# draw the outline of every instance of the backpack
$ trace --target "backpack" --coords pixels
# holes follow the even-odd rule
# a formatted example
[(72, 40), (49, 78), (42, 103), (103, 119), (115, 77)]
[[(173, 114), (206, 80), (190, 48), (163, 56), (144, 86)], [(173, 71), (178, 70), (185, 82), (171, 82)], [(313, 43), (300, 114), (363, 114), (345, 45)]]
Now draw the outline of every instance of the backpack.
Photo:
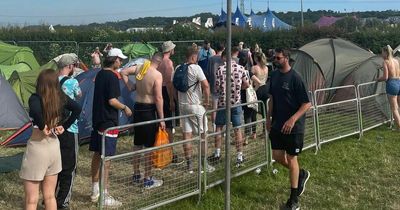
[(192, 87), (195, 85), (197, 85), (199, 81), (189, 86), (188, 71), (189, 64), (181, 64), (176, 70), (173, 77), (173, 84), (174, 88), (180, 92), (186, 92)]

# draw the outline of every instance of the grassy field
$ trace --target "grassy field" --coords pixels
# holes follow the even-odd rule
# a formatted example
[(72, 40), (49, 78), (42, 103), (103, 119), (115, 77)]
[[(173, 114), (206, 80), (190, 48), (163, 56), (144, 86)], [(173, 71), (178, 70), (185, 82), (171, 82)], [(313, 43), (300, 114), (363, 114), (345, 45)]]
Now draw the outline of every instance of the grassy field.
[[(313, 150), (304, 151), (300, 158), (300, 162), (303, 167), (309, 169), (311, 173), (311, 177), (308, 183), (306, 191), (300, 201), (303, 209), (400, 209), (400, 137), (398, 131), (389, 130), (386, 126), (366, 132), (362, 140), (358, 141), (356, 137), (350, 137), (327, 144), (322, 145), (322, 149), (316, 156)], [(276, 174), (271, 173), (271, 168), (264, 167), (260, 175), (251, 173), (232, 179), (231, 196), (231, 209), (278, 209), (286, 200), (289, 195), (288, 178), (287, 170), (278, 166), (273, 166), (280, 171)], [(95, 209), (95, 205), (89, 202), (90, 183), (89, 173), (90, 156), (86, 145), (80, 148), (79, 169), (71, 205), (72, 209)], [(22, 183), (18, 176), (18, 171), (0, 175), (0, 209), (22, 209), (23, 193)], [(161, 209), (224, 209), (224, 195), (223, 184), (208, 190), (197, 206), (197, 197), (188, 198), (166, 206)], [(24, 148), (10, 149), (1, 147), (0, 156), (15, 154), (24, 150)]]

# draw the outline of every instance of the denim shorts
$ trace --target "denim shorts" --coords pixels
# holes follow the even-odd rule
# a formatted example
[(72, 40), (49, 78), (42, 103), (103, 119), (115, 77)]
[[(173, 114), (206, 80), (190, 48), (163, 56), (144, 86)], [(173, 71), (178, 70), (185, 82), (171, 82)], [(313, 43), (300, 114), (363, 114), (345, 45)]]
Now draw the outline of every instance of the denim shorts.
[[(242, 108), (240, 105), (239, 107), (235, 107), (231, 108), (231, 120), (233, 127), (237, 127), (241, 125), (242, 121)], [(225, 109), (218, 111), (217, 112), (215, 122), (216, 126), (222, 126), (226, 125), (226, 120)]]
[(386, 82), (386, 93), (389, 95), (396, 96), (400, 95), (400, 79), (388, 79)]

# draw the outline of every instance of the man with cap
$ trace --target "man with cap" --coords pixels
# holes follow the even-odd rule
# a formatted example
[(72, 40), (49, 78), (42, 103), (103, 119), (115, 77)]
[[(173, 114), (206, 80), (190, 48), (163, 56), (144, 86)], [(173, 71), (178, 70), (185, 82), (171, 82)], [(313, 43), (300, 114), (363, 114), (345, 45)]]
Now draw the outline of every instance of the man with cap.
[[(171, 41), (167, 41), (162, 44), (163, 59), (158, 68), (158, 70), (162, 75), (162, 80), (163, 78), (162, 85), (163, 107), (164, 117), (167, 118), (172, 117), (172, 112), (175, 112), (175, 107), (174, 94), (172, 80), (171, 80), (174, 68), (173, 62), (170, 58), (174, 53), (174, 49), (176, 45)], [(169, 142), (172, 143), (173, 141), (173, 135), (172, 130), (173, 126), (171, 120), (165, 122), (166, 124), (166, 130), (168, 133), (169, 138)], [(183, 163), (183, 158), (180, 162), (175, 154), (173, 157), (172, 164), (178, 164)]]
[[(92, 191), (91, 198), (92, 202), (97, 202), (99, 197), (99, 179), (101, 155), (107, 156), (111, 156), (115, 155), (118, 134), (118, 130), (110, 130), (105, 133), (105, 154), (102, 154), (102, 136), (107, 128), (118, 126), (119, 110), (123, 111), (128, 117), (132, 115), (130, 108), (117, 99), (121, 95), (120, 91), (119, 80), (120, 75), (117, 71), (120, 67), (123, 60), (127, 58), (120, 49), (114, 48), (109, 51), (103, 63), (103, 67), (96, 75), (94, 91), (92, 115), (92, 123), (93, 129), (90, 143), (89, 150), (94, 152), (92, 159), (91, 169), (92, 181)], [(111, 162), (107, 161), (105, 164), (105, 170), (104, 174), (105, 184), (104, 206), (111, 207), (117, 207), (123, 205), (111, 196), (108, 191), (108, 176)]]
[[(58, 137), (60, 142), (60, 146), (62, 165), (62, 171), (58, 175), (57, 185), (56, 190), (56, 197), (57, 205), (59, 209), (68, 208), (71, 197), (72, 191), (73, 182), (76, 172), (77, 159), (78, 151), (78, 122), (76, 119), (75, 122), (60, 135)], [(64, 93), (73, 100), (76, 100), (76, 98), (81, 96), (81, 90), (78, 81), (75, 79), (70, 77), (73, 73), (74, 69), (78, 64), (78, 57), (74, 53), (62, 55), (57, 64), (59, 72), (59, 77), (60, 85)]]

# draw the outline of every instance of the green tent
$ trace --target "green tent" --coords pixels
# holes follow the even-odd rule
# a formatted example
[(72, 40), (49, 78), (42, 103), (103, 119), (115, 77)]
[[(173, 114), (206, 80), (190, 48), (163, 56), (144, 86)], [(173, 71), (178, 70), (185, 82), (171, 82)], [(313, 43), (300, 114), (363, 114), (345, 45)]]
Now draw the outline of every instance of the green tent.
[(39, 74), (42, 70), (47, 69), (52, 69), (56, 70), (57, 68), (56, 62), (53, 58), (52, 60), (42, 66), (32, 70), (23, 72), (14, 71), (10, 76), (8, 80), (10, 84), (17, 96), (20, 100), (24, 107), (24, 108), (28, 108), (28, 101), (31, 94), (36, 92), (36, 81)]
[(27, 64), (24, 62), (13, 65), (0, 65), (0, 75), (2, 75), (7, 81), (11, 75), (14, 71), (21, 72), (31, 71), (31, 67)]
[(150, 58), (156, 51), (157, 53), (157, 48), (149, 44), (145, 43), (132, 43), (134, 44), (129, 44), (123, 47), (122, 48), (123, 53), (129, 57), (129, 59), (131, 59), (141, 57), (145, 57)]
[(31, 69), (35, 69), (39, 68), (39, 65), (35, 58), (31, 49), (27, 47), (21, 47), (8, 44), (1, 42), (0, 43), (0, 64), (3, 65), (14, 65), (20, 63), (25, 63), (30, 66)]

